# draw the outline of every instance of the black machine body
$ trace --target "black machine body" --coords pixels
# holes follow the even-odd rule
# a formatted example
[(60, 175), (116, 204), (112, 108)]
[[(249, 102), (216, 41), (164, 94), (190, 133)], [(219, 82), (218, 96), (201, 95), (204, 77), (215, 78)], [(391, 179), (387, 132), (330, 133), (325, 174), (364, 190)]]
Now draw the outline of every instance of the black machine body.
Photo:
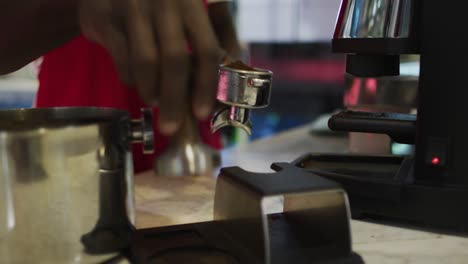
[(343, 1), (332, 44), (334, 52), (347, 54), (347, 73), (360, 77), (372, 77), (397, 76), (399, 72), (399, 55), (404, 54), (420, 54), (417, 114), (412, 117), (389, 113), (375, 113), (369, 114), (346, 111), (331, 118), (329, 125), (332, 130), (386, 134), (397, 140), (416, 145), (414, 156), (384, 158), (373, 155), (356, 157), (352, 155), (336, 155), (332, 156), (312, 155), (307, 158), (321, 160), (306, 169), (322, 172), (320, 175), (341, 183), (349, 195), (354, 218), (366, 215), (428, 226), (443, 227), (452, 230), (468, 230), (468, 164), (467, 160), (468, 140), (468, 123), (465, 119), (466, 101), (468, 94), (467, 84), (468, 58), (466, 38), (460, 37), (468, 34), (468, 28), (460, 22), (464, 15), (462, 1), (450, 1), (446, 2), (414, 0), (402, 1), (349, 1)]

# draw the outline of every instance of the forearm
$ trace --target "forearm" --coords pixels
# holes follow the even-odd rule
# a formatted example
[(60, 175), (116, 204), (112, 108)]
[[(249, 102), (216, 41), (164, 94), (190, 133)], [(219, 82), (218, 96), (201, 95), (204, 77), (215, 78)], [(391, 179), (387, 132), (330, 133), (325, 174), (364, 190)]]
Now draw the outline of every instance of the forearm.
[(64, 44), (74, 38), (79, 34), (79, 28), (77, 16), (76, 0), (0, 0), (0, 74), (5, 74), (16, 70), (29, 63), (47, 52)]
[(241, 58), (241, 49), (236, 30), (232, 16), (230, 6), (231, 2), (221, 2), (217, 3), (210, 4), (208, 8), (210, 20), (220, 45), (231, 57), (236, 58)]

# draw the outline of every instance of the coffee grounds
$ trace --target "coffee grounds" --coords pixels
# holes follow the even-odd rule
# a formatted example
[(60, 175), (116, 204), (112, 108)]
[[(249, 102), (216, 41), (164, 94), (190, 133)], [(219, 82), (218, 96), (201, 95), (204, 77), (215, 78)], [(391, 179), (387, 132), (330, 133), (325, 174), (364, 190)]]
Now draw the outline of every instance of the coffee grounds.
[(224, 66), (226, 67), (239, 70), (252, 71), (253, 71), (257, 70), (243, 63), (242, 61), (238, 60), (239, 61), (235, 61)]

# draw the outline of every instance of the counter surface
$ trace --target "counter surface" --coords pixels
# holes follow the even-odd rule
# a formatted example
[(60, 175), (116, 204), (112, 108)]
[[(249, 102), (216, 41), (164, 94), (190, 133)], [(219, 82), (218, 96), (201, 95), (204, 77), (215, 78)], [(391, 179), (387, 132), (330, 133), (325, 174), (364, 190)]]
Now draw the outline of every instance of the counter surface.
[[(430, 231), (422, 231), (409, 228), (352, 220), (353, 249), (363, 257), (366, 263), (386, 264), (415, 263), (427, 264), (436, 263), (444, 263), (449, 264), (468, 263), (468, 236), (462, 236), (448, 235)], [(151, 171), (135, 176), (135, 193), (137, 209), (137, 228), (144, 228), (180, 224), (212, 220), (212, 211), (216, 177), (212, 175), (202, 176), (195, 178), (175, 178), (155, 177)], [(259, 140), (251, 143), (222, 151), (223, 167), (238, 166), (253, 172), (269, 172), (271, 163), (276, 162), (289, 162), (308, 152), (328, 153), (347, 152), (347, 139), (337, 135), (310, 135), (308, 127), (302, 127), (278, 135), (271, 138)], [(272, 207), (277, 206), (273, 201)]]

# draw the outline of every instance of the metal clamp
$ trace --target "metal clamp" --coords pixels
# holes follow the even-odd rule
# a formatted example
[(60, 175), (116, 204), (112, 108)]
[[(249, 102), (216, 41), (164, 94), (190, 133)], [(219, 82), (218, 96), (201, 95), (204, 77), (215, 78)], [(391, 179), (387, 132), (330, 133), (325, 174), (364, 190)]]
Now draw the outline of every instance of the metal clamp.
[(153, 125), (152, 120), (153, 122), (153, 116), (151, 108), (145, 108), (141, 109), (142, 115), (142, 119), (131, 120), (130, 125), (131, 123), (130, 132), (130, 143), (143, 143), (143, 154), (152, 154), (154, 151), (154, 138)]
[[(286, 163), (276, 163), (271, 167), (278, 172), (272, 174), (250, 173), (238, 167), (222, 168), (217, 183), (214, 206), (214, 219), (231, 239), (256, 256), (256, 263), (274, 264), (279, 263), (363, 263), (361, 258), (352, 251), (349, 207), (347, 195), (341, 187), (334, 182)], [(278, 208), (273, 212), (268, 209), (267, 202), (271, 198), (281, 201), (282, 208)]]

